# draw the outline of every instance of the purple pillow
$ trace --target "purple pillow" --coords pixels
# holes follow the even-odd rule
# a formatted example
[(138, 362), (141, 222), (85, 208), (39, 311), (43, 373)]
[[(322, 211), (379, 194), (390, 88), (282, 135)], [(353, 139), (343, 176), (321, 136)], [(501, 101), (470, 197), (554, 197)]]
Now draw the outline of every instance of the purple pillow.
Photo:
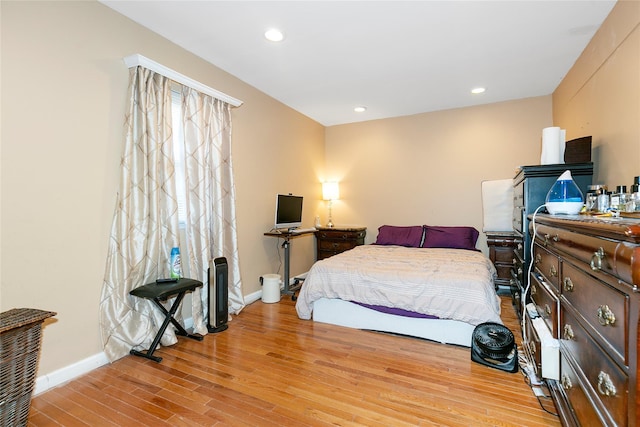
[(422, 245), (423, 248), (451, 248), (476, 250), (476, 244), (479, 233), (475, 228), (464, 226), (429, 226), (425, 225), (425, 236)]
[(420, 247), (423, 231), (423, 226), (396, 226), (384, 225), (378, 228), (378, 235), (375, 244), (380, 245), (395, 245), (409, 247)]

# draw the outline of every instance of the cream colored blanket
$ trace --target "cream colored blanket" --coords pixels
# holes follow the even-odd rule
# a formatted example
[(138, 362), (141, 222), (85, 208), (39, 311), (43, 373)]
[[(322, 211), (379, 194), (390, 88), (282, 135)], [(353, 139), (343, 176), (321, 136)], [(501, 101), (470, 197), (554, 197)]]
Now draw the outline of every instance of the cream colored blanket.
[(298, 316), (302, 319), (311, 319), (314, 301), (321, 298), (333, 298), (402, 309), (443, 318), (462, 321), (475, 325), (488, 321), (501, 323), (500, 314), (500, 300), (494, 289), (495, 268), (489, 259), (480, 252), (456, 249), (410, 248), (390, 246), (364, 245), (315, 263), (310, 270), (300, 292), (296, 305)]

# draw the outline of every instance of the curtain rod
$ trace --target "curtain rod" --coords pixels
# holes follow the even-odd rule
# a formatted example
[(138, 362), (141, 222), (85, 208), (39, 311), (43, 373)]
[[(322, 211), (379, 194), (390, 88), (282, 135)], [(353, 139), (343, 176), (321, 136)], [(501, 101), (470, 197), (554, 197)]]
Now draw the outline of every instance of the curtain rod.
[(218, 99), (228, 103), (235, 107), (240, 107), (244, 102), (214, 89), (188, 77), (178, 72), (145, 57), (139, 54), (134, 54), (123, 58), (123, 59), (128, 68), (131, 68), (137, 66), (142, 66), (150, 70), (160, 74), (170, 79)]

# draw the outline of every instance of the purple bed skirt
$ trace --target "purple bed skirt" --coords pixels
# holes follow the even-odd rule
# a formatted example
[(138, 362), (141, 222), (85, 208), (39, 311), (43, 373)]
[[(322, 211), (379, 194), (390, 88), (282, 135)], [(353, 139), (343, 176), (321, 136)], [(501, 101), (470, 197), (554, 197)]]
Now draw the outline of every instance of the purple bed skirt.
[(351, 301), (351, 302), (364, 307), (377, 311), (389, 314), (395, 315), (415, 318), (438, 319), (438, 317), (436, 316), (418, 313), (398, 308), (392, 308), (383, 306), (375, 305), (368, 304)]

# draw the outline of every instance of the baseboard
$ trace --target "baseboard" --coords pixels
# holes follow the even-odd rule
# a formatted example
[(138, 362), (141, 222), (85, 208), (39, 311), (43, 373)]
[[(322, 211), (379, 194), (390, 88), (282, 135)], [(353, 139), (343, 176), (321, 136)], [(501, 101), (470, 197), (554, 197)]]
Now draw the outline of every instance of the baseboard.
[[(105, 353), (102, 352), (94, 355), (52, 372), (48, 374), (37, 377), (33, 394), (36, 395), (43, 393), (50, 389), (70, 381), (93, 370), (110, 363)], [(193, 318), (184, 318), (185, 329), (193, 327)]]
[[(262, 295), (262, 289), (253, 293), (244, 296), (244, 302), (246, 306), (261, 299)], [(290, 278), (290, 286), (295, 285), (297, 281), (306, 279), (307, 272), (301, 274), (294, 277)], [(282, 288), (282, 280), (281, 282), (281, 290)]]
[[(50, 389), (70, 381), (93, 370), (109, 363), (109, 361), (104, 352), (101, 352), (68, 366), (52, 372), (48, 374), (37, 377), (35, 387), (33, 394), (36, 395), (43, 393)], [(262, 292), (257, 291), (244, 297), (245, 304), (250, 304), (260, 299)], [(185, 328), (189, 328), (193, 326), (193, 318), (185, 318), (184, 321)]]
[(244, 296), (244, 301), (245, 305), (248, 305), (261, 299), (262, 293), (261, 289), (260, 290), (253, 293)]
[(34, 391), (34, 395), (37, 395), (57, 386), (66, 383), (97, 368), (109, 363), (105, 353), (101, 352), (73, 364), (37, 378)]

